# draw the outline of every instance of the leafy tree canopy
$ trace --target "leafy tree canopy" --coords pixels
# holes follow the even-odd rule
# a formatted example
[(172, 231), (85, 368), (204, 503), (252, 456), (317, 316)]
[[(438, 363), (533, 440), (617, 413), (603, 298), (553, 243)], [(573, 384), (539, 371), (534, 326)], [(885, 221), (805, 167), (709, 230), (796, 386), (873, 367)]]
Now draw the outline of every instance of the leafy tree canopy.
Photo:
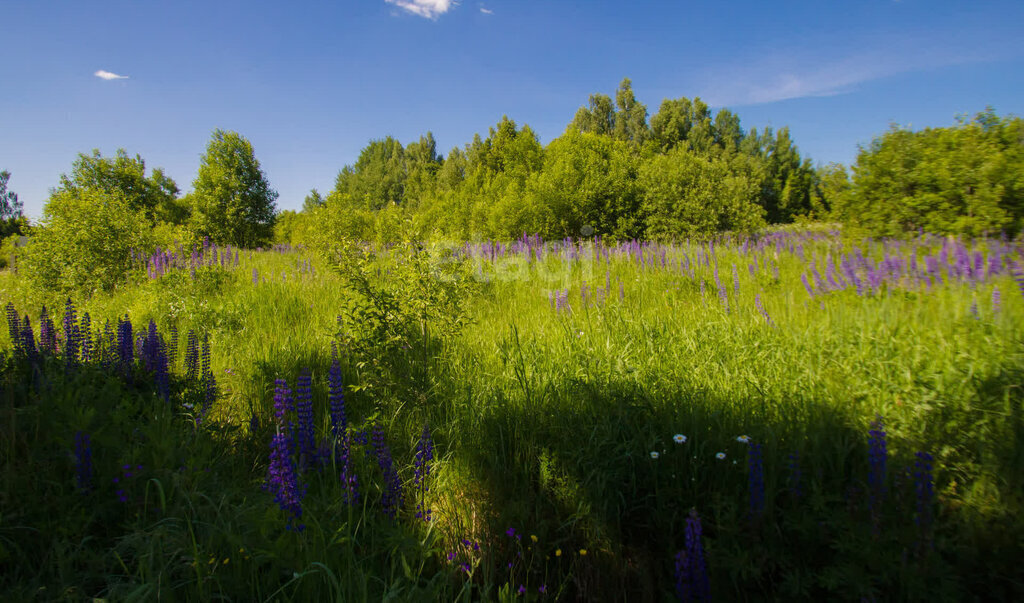
[(272, 240), (275, 214), (275, 202), (279, 194), (272, 189), (257, 160), (251, 143), (238, 133), (216, 129), (201, 160), (192, 195), (193, 211), (192, 229), (199, 236), (209, 236), (214, 242), (249, 248), (266, 245)]
[(94, 149), (91, 155), (80, 153), (73, 163), (71, 175), (63, 174), (60, 179), (60, 185), (55, 192), (71, 192), (86, 189), (94, 189), (109, 193), (120, 192), (133, 210), (141, 210), (150, 221), (161, 220), (178, 224), (183, 223), (187, 218), (187, 212), (183, 212), (181, 206), (175, 202), (180, 192), (177, 184), (158, 167), (147, 177), (145, 162), (137, 153), (132, 159), (124, 148), (117, 150), (115, 157), (103, 157), (98, 149)]

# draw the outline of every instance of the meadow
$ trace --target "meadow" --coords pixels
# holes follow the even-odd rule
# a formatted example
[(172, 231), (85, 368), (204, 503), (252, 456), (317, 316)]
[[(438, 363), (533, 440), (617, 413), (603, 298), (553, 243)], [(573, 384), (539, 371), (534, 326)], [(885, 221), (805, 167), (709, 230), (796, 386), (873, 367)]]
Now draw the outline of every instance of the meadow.
[(824, 226), (670, 244), (541, 239), (449, 245), (408, 242), (383, 248), (340, 242), (326, 249), (177, 248), (137, 257), (132, 280), (110, 292), (79, 298), (31, 289), (14, 269), (0, 273), (0, 303), (8, 303), (0, 385), (0, 598), (7, 600), (631, 600), (883, 600), (978, 601), (1024, 599), (1018, 564), (1024, 557), (1024, 241), (921, 236), (908, 239), (855, 239)]

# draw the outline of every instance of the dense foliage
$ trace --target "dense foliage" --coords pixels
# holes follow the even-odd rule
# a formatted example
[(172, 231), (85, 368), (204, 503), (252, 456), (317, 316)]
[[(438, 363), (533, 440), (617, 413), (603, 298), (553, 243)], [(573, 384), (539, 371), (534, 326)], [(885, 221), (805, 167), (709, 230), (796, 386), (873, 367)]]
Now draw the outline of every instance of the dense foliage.
[(42, 290), (55, 291), (110, 289), (123, 283), (132, 266), (131, 251), (141, 252), (152, 247), (152, 226), (143, 209), (138, 209), (118, 190), (107, 192), (94, 188), (72, 189), (55, 191), (47, 204), (40, 228), (36, 229), (26, 250), (24, 274)]
[(190, 197), (193, 210), (192, 229), (198, 236), (210, 238), (218, 243), (253, 248), (270, 243), (273, 232), (275, 204), (278, 194), (272, 189), (257, 160), (251, 143), (238, 133), (219, 130), (214, 131), (203, 155)]
[(940, 234), (993, 235), (1002, 232), (1016, 234), (1024, 227), (1024, 119), (1016, 117), (997, 117), (991, 109), (968, 120), (961, 118), (957, 126), (914, 131), (894, 126), (860, 151), (853, 172), (852, 189), (834, 197), (836, 215), (844, 221), (875, 234), (891, 236), (921, 230)]

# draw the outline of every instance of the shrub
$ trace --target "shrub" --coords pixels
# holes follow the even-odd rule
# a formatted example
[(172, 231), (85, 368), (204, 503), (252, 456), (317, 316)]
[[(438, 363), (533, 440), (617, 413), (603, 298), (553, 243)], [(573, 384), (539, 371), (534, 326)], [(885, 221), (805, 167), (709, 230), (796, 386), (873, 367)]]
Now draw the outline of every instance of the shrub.
[(148, 251), (152, 244), (152, 235), (148, 221), (142, 213), (131, 210), (128, 202), (120, 192), (104, 192), (94, 189), (80, 189), (72, 191), (57, 191), (46, 204), (41, 227), (36, 229), (26, 252), (26, 275), (38, 288), (59, 291), (110, 289), (123, 280), (131, 268), (131, 250)]

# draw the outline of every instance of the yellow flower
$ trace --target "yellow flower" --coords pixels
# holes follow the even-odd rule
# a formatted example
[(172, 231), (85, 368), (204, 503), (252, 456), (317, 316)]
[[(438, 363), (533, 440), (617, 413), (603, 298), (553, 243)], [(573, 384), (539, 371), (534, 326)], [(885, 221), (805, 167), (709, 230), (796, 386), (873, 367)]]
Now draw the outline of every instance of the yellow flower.
[(562, 553), (561, 549), (556, 549), (555, 554), (556, 557), (560, 557), (562, 554)]
[(531, 534), (530, 537), (532, 542), (536, 543), (538, 540), (537, 536)]
[(587, 555), (587, 550), (585, 549), (580, 549), (579, 553), (582, 557), (583, 556)]
[(224, 565), (228, 564), (230, 560), (229, 558), (225, 558), (223, 562)]

